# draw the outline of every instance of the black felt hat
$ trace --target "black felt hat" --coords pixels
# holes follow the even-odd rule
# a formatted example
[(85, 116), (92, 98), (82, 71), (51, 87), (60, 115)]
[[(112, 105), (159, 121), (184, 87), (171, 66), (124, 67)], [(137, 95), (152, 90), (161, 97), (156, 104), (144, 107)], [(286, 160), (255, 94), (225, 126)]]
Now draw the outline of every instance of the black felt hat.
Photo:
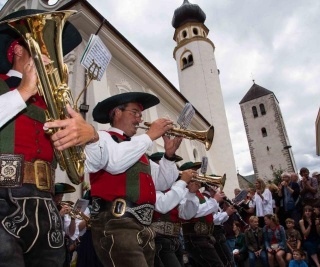
[[(163, 158), (164, 152), (156, 152), (149, 156), (149, 160), (150, 159), (154, 161), (158, 161), (161, 160), (162, 156)], [(183, 161), (183, 158), (177, 155), (174, 155), (175, 159), (174, 161), (177, 162), (181, 161), (182, 159)]]
[(202, 162), (187, 162), (182, 165), (181, 166), (179, 169), (181, 171), (187, 170), (190, 169), (199, 169), (201, 166)]
[(75, 187), (73, 187), (73, 186), (66, 183), (55, 183), (55, 195), (59, 194), (72, 193), (76, 191)]
[[(14, 41), (18, 39), (22, 39), (22, 37), (6, 23), (0, 25), (0, 73), (7, 73), (10, 69), (13, 63), (9, 61), (7, 52), (10, 47)], [(62, 45), (63, 55), (65, 55), (72, 51), (75, 48), (82, 42), (82, 38), (79, 32), (71, 23), (67, 21), (64, 27), (62, 35)], [(45, 13), (47, 11), (35, 9), (23, 9), (25, 10), (20, 10), (12, 13), (6, 16), (0, 20), (0, 23), (7, 20), (37, 14)]]
[(159, 103), (160, 102), (158, 98), (152, 94), (140, 92), (128, 92), (112, 96), (98, 103), (93, 110), (93, 116), (94, 120), (98, 122), (103, 124), (110, 123), (110, 114), (113, 109), (120, 105), (128, 103), (137, 103), (141, 105), (144, 110), (149, 108)]

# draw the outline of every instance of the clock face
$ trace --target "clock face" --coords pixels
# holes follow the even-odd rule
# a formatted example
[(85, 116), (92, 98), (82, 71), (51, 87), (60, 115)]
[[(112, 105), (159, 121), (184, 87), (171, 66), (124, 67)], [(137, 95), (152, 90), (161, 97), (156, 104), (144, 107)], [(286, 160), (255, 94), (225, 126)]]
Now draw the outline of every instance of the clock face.
[(52, 6), (56, 4), (59, 0), (42, 0), (43, 3), (47, 5)]

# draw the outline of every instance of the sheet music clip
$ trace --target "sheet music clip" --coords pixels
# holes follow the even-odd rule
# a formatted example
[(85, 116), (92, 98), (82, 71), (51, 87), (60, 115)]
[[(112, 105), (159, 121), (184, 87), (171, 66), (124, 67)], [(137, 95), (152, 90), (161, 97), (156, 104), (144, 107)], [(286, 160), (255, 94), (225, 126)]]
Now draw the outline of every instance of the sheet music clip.
[(91, 64), (87, 70), (87, 73), (89, 77), (89, 83), (93, 80), (97, 80), (98, 76), (99, 78), (100, 69), (101, 71), (101, 66), (99, 66), (95, 63), (94, 59), (93, 59)]

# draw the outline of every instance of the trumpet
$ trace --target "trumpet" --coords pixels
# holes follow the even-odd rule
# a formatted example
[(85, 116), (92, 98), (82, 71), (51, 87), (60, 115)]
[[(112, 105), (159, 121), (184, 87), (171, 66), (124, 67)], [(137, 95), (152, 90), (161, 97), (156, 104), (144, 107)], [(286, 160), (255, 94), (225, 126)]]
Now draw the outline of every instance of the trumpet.
[(91, 226), (90, 221), (90, 217), (85, 214), (81, 211), (74, 208), (74, 203), (71, 201), (62, 201), (61, 203), (60, 201), (60, 206), (66, 206), (70, 207), (70, 211), (67, 213), (69, 214), (71, 218), (75, 219), (84, 220), (89, 228)]
[[(167, 131), (165, 135), (170, 136), (178, 137), (182, 137), (186, 139), (199, 141), (200, 142), (204, 144), (205, 146), (206, 151), (208, 151), (211, 147), (214, 136), (214, 128), (212, 125), (205, 131), (195, 131), (187, 130), (176, 128), (170, 129), (172, 130)], [(137, 126), (137, 128), (143, 129), (148, 131), (152, 123), (148, 122), (143, 122), (146, 127), (142, 126)]]
[[(194, 181), (207, 184), (211, 186), (214, 186), (218, 187), (222, 186), (223, 187), (225, 183), (225, 176), (221, 177), (222, 176), (209, 176), (197, 174), (196, 176), (191, 179), (191, 181)], [(182, 174), (181, 170), (179, 173), (180, 177)]]

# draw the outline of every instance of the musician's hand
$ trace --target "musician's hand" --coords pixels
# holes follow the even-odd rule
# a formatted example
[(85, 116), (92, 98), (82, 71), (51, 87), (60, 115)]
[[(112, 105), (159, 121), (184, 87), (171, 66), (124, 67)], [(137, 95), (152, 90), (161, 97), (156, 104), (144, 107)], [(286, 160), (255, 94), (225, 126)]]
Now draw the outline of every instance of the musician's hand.
[(188, 184), (191, 180), (191, 179), (197, 175), (197, 172), (193, 170), (189, 169), (184, 171), (183, 171), (181, 175), (181, 178), (180, 179), (184, 181)]
[(37, 93), (37, 75), (33, 60), (30, 58), (27, 64), (23, 67), (22, 78), (20, 84), (17, 89), (21, 96), (24, 101), (26, 102), (29, 98)]
[(55, 148), (61, 151), (70, 147), (74, 146), (83, 145), (91, 141), (96, 134), (96, 133), (93, 127), (85, 121), (81, 115), (75, 111), (67, 104), (67, 110), (70, 116), (70, 118), (62, 120), (58, 120), (51, 122), (47, 122), (44, 124), (44, 128), (61, 128), (56, 133), (51, 136), (52, 141)]
[(154, 141), (155, 140), (164, 135), (165, 133), (173, 128), (173, 121), (169, 119), (164, 118), (160, 118), (151, 123), (151, 125), (149, 129), (146, 133), (148, 136), (149, 134), (150, 139)]
[(165, 152), (165, 155), (170, 158), (174, 156), (176, 151), (179, 147), (183, 139), (182, 137), (176, 137), (172, 139), (168, 136), (163, 136)]
[(64, 216), (64, 215), (69, 213), (71, 209), (68, 205), (62, 205), (60, 211), (59, 210), (60, 216)]

